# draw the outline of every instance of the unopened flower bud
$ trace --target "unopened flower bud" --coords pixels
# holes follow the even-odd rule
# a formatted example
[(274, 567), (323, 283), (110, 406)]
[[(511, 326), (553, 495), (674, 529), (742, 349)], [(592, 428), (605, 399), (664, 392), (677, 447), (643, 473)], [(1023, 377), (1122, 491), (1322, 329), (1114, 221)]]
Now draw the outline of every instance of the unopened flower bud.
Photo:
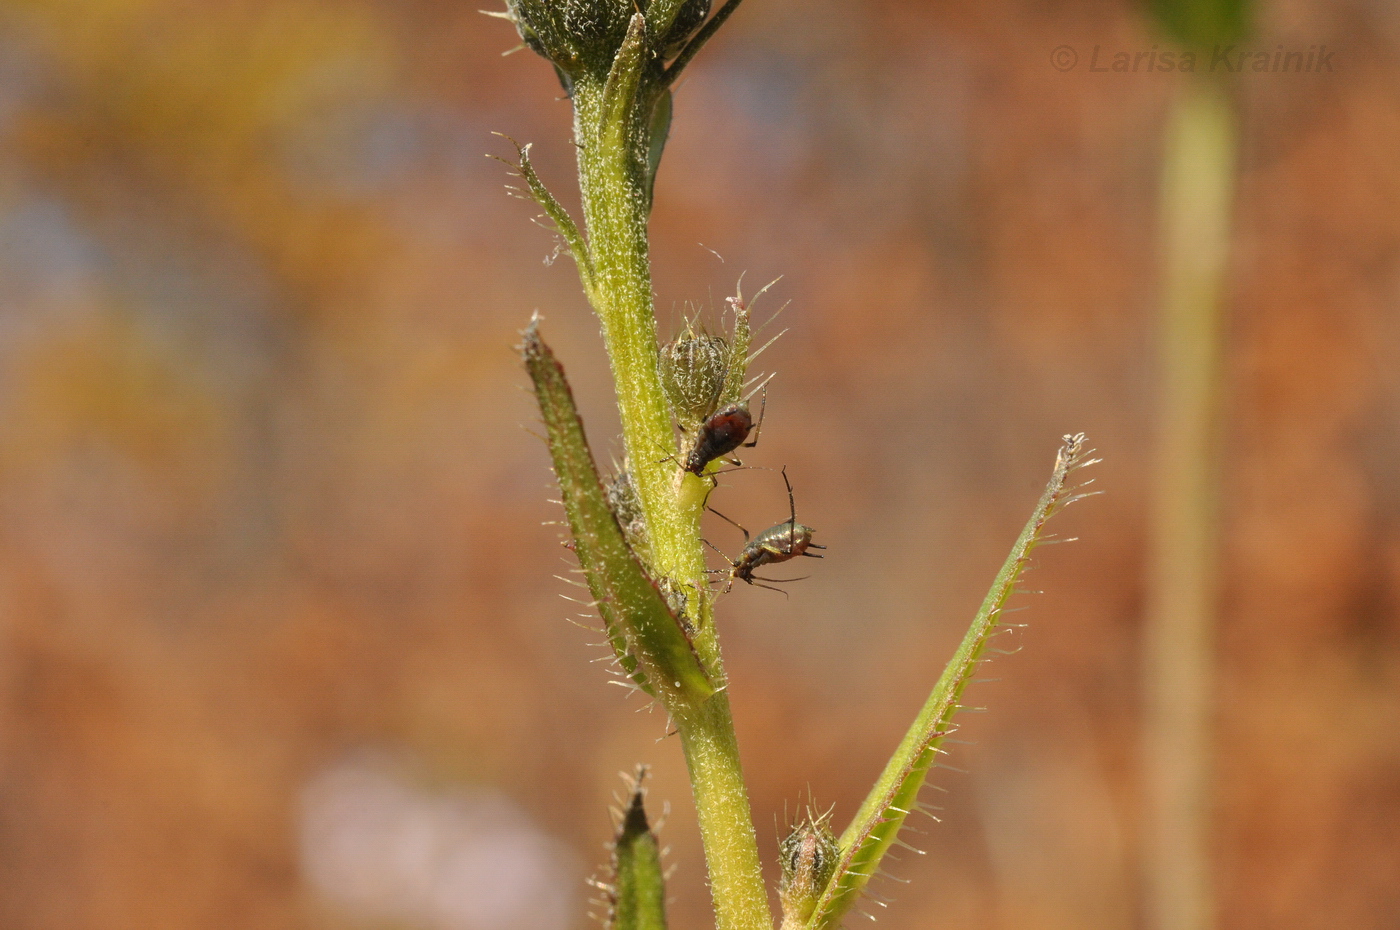
[(711, 9), (711, 0), (686, 0), (678, 12), (672, 25), (661, 43), (663, 57), (672, 58), (681, 51), (688, 40), (706, 19)]
[(730, 357), (728, 342), (726, 338), (690, 327), (661, 349), (659, 371), (663, 387), (676, 417), (684, 424), (699, 424), (715, 410), (724, 388)]
[[(506, 0), (507, 11), (496, 14), (513, 22), (526, 46), (552, 61), (568, 76), (576, 76), (581, 69), (588, 68), (600, 75), (606, 74), (625, 38), (631, 16), (638, 11), (646, 12), (652, 4), (647, 0)], [(675, 57), (707, 18), (712, 7), (712, 0), (684, 0), (664, 34), (658, 39), (652, 38), (651, 47), (663, 60)]]
[(840, 847), (829, 827), (829, 815), (815, 816), (809, 808), (806, 818), (798, 822), (790, 833), (780, 844), (781, 875), (779, 893), (784, 918), (783, 927), (805, 925), (836, 868), (840, 854)]
[(626, 36), (629, 21), (636, 8), (629, 0), (506, 0), (507, 8), (506, 16), (515, 24), (522, 39), (528, 47), (552, 61), (564, 75), (572, 77), (586, 69), (605, 76)]

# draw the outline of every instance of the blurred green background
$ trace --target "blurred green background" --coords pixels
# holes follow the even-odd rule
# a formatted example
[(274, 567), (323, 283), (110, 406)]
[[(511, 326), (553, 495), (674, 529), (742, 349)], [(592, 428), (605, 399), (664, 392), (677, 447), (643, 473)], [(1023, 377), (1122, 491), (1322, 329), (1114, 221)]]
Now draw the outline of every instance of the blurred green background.
[[(605, 685), (594, 636), (571, 625), (547, 462), (512, 346), (532, 310), (542, 310), (602, 458), (621, 452), (602, 345), (569, 263), (504, 188), (502, 132), (531, 143), (540, 173), (574, 204), (568, 106), (548, 66), (470, 4), (415, 0), (3, 0), (0, 4), (0, 926), (22, 930), (209, 928), (581, 929), (620, 771), (653, 762), (652, 805), (669, 807), (674, 926), (707, 926), (709, 903), (682, 760), (663, 715)], [(1125, 928), (1142, 926), (1141, 640), (1156, 381), (1157, 213), (1162, 127), (1179, 75), (1088, 72), (1091, 50), (1138, 52), (1164, 41), (1129, 3), (750, 0), (688, 72), (657, 188), (653, 249), (663, 333), (687, 310), (784, 274), (770, 309), (790, 299), (756, 465), (786, 465), (829, 557), (790, 597), (739, 589), (720, 606), (734, 708), (768, 863), (783, 820), (809, 794), (848, 818), (944, 664), (1041, 487), (1061, 433), (1085, 429), (1099, 450), (1101, 498), (1070, 510), (1055, 529), (1082, 541), (1041, 551), (1018, 654), (990, 665), (941, 786), (944, 817), (893, 870), (886, 928)], [(1281, 0), (1257, 11), (1254, 47), (1334, 48), (1333, 72), (1237, 74), (1241, 166), (1227, 297), (1213, 872), (1222, 928), (1400, 927), (1400, 7), (1370, 0)], [(721, 509), (758, 528), (786, 515), (782, 483), (765, 471), (728, 475)], [(1062, 44), (1081, 59), (1069, 72), (1051, 65)], [(740, 542), (719, 522), (708, 533), (726, 551)]]

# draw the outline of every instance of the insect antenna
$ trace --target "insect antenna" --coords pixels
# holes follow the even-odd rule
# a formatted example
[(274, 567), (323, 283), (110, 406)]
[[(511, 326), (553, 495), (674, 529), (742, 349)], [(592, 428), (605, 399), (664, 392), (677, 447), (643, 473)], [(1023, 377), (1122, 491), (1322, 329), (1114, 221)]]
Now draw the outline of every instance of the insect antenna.
[(750, 581), (749, 583), (755, 586), (782, 594), (786, 598), (790, 598), (789, 592), (779, 588), (777, 588), (767, 584), (763, 584), (756, 581)]
[(795, 578), (785, 579), (775, 579), (758, 576), (750, 576), (758, 580), (775, 583), (789, 583), (808, 579), (812, 576), (800, 576)]
[(786, 466), (783, 466), (781, 470), (787, 489), (790, 503), (790, 519), (788, 522), (789, 529), (788, 538), (789, 553), (795, 544), (795, 528), (796, 524), (795, 515), (795, 499), (792, 485), (786, 473)]
[[(706, 477), (713, 477), (743, 470), (764, 470), (773, 471), (772, 467), (746, 465), (738, 464), (733, 467), (721, 469), (711, 472), (706, 472)], [(732, 459), (727, 460), (728, 461), (737, 461)]]

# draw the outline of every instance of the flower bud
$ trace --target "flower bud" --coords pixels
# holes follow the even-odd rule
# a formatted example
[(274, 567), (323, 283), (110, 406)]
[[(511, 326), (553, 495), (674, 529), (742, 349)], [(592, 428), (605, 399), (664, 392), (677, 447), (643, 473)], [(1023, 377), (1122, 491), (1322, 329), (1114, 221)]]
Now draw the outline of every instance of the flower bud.
[(802, 925), (809, 919), (821, 895), (836, 869), (840, 855), (840, 847), (829, 827), (829, 814), (817, 816), (809, 809), (805, 819), (798, 822), (790, 833), (780, 844), (781, 875), (779, 893), (784, 917), (783, 926)]
[(711, 0), (686, 0), (680, 8), (672, 25), (661, 43), (663, 57), (670, 59), (678, 54), (691, 36), (707, 18), (711, 8)]
[[(589, 69), (600, 75), (606, 75), (626, 35), (630, 18), (639, 9), (644, 12), (652, 5), (646, 0), (584, 0), (506, 0), (507, 9), (503, 16), (513, 22), (526, 46), (554, 63), (567, 77), (575, 77), (582, 69)], [(674, 57), (707, 18), (712, 6), (712, 0), (683, 0), (668, 30), (652, 46), (665, 60)]]
[(601, 904), (605, 904), (609, 911), (605, 923), (608, 928), (662, 928), (666, 927), (665, 904), (665, 873), (662, 863), (662, 851), (655, 833), (649, 824), (644, 805), (645, 794), (641, 786), (647, 771), (646, 766), (639, 766), (629, 786), (631, 800), (626, 810), (621, 812), (620, 825), (612, 845), (611, 882), (590, 881), (604, 895)]
[(573, 77), (586, 69), (605, 76), (623, 41), (634, 6), (626, 0), (506, 0), (507, 8), (506, 17), (514, 23), (524, 43), (534, 51), (552, 61), (565, 76)]
[(687, 326), (686, 330), (661, 349), (659, 367), (661, 382), (676, 417), (684, 425), (698, 424), (711, 414), (717, 406), (724, 387), (730, 359), (728, 341), (723, 337)]

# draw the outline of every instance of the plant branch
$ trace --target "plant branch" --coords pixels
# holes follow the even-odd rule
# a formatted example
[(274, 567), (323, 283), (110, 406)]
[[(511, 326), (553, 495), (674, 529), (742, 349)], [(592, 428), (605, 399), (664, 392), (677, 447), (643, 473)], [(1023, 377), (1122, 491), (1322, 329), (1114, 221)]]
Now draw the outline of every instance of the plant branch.
[(1228, 258), (1237, 117), (1216, 75), (1195, 75), (1174, 105), (1166, 139), (1161, 197), (1163, 273), (1160, 343), (1161, 390), (1146, 619), (1145, 663), (1146, 694), (1144, 771), (1147, 775), (1147, 886), (1150, 923), (1159, 930), (1204, 930), (1214, 924), (1209, 855), (1213, 665), (1218, 560), (1217, 437), (1222, 389), (1223, 325), (1220, 296)]
[(1000, 622), (1002, 611), (1050, 516), (1078, 497), (1066, 484), (1070, 472), (1095, 462), (1085, 460), (1084, 435), (1066, 436), (1051, 477), (1031, 517), (1020, 534), (953, 658), (947, 665), (924, 706), (839, 842), (843, 854), (807, 925), (814, 930), (835, 930), (873, 874), (918, 800), (918, 794), (961, 705), (960, 698)]

